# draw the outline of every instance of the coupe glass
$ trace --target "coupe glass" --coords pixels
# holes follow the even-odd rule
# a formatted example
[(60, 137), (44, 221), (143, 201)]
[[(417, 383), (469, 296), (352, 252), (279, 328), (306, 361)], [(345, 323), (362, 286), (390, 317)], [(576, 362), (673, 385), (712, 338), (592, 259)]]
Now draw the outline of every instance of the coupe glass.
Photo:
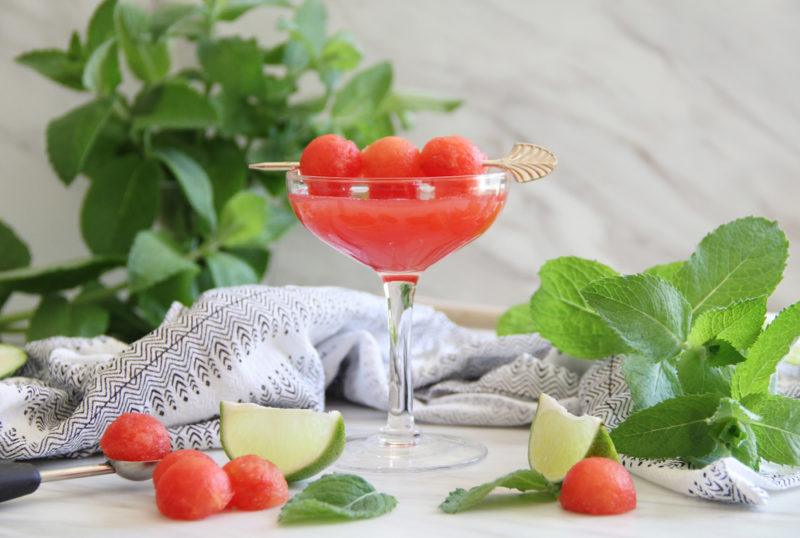
[(418, 432), (413, 415), (413, 388), (410, 349), (413, 299), (420, 274), (428, 267), (448, 254), (472, 241), (488, 229), (503, 208), (506, 198), (507, 179), (505, 172), (453, 177), (427, 177), (390, 179), (309, 177), (292, 170), (287, 176), (289, 200), (298, 218), (309, 231), (335, 249), (374, 269), (382, 279), (388, 307), (389, 353), (389, 395), (387, 423), (378, 433), (348, 438), (345, 452), (337, 463), (340, 468), (372, 472), (408, 472), (456, 467), (480, 461), (487, 454), (483, 444), (453, 436)]

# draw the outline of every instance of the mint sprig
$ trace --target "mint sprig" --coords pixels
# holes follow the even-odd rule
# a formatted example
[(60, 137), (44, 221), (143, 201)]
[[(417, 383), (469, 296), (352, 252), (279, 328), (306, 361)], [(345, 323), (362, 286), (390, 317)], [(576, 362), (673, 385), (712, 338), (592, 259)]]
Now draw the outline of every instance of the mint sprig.
[(377, 492), (374, 487), (361, 477), (355, 475), (334, 473), (325, 476), (311, 483), (302, 491), (285, 504), (280, 513), (278, 521), (282, 524), (288, 524), (327, 521), (368, 519), (385, 514), (393, 510), (397, 504), (396, 498), (388, 494)]
[(441, 503), (440, 508), (443, 512), (452, 514), (464, 511), (474, 507), (483, 502), (491, 492), (498, 488), (512, 489), (527, 494), (518, 497), (533, 501), (548, 501), (557, 500), (558, 486), (550, 482), (538, 472), (530, 469), (525, 469), (512, 472), (497, 479), (471, 488), (467, 490), (461, 488), (451, 491), (446, 499)]
[(555, 343), (564, 352), (577, 357), (586, 358), (599, 358), (626, 351), (627, 347), (619, 337), (588, 304), (580, 289), (601, 278), (617, 275), (615, 271), (599, 262), (573, 257), (564, 257), (549, 261), (543, 265), (539, 273), (541, 285), (538, 291), (531, 298), (530, 305), (533, 330)]
[[(564, 352), (583, 358), (593, 358), (624, 353), (623, 370), (636, 410), (610, 434), (621, 454), (644, 458), (680, 458), (699, 466), (730, 455), (756, 470), (762, 460), (800, 466), (800, 401), (774, 394), (772, 381), (778, 364), (800, 336), (800, 303), (787, 307), (764, 329), (767, 299), (782, 278), (788, 254), (788, 241), (775, 222), (749, 216), (721, 226), (703, 239), (688, 261), (657, 265), (638, 275), (621, 276), (601, 263), (567, 256), (546, 263), (540, 272), (541, 286), (531, 299), (530, 326)], [(525, 316), (517, 309), (517, 320)]]

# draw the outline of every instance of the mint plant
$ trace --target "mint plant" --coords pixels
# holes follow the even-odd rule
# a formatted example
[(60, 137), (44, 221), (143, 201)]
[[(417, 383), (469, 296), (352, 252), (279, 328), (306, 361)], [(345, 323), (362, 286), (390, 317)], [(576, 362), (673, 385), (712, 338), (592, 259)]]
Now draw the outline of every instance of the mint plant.
[(765, 327), (767, 299), (781, 280), (788, 256), (788, 241), (776, 223), (761, 218), (747, 217), (725, 224), (705, 237), (688, 260), (655, 266), (639, 274), (621, 276), (599, 262), (569, 256), (548, 261), (540, 270), (541, 284), (527, 306), (515, 305), (499, 321), (498, 334), (537, 331), (564, 352), (580, 358), (593, 359), (614, 355), (624, 355), (622, 369), (633, 399), (634, 412), (610, 433), (618, 452), (640, 458), (680, 458), (699, 466), (728, 455), (757, 470), (762, 460), (785, 465), (800, 465), (800, 401), (776, 394), (773, 381), (777, 366), (800, 335), (800, 302), (789, 306)]
[[(85, 103), (50, 122), (46, 129), (47, 156), (62, 184), (70, 187), (80, 175), (90, 182), (79, 218), (81, 234), (92, 256), (51, 267), (32, 268), (28, 246), (7, 224), (0, 222), (0, 308), (12, 292), (41, 296), (35, 310), (0, 314), (0, 335), (20, 333), (31, 339), (59, 334), (89, 336), (107, 332), (130, 342), (156, 326), (173, 300), (190, 305), (201, 291), (214, 287), (260, 282), (269, 264), (270, 246), (295, 221), (285, 197), (283, 175), (248, 172), (247, 162), (297, 160), (306, 143), (323, 132), (338, 132), (363, 145), (408, 126), (415, 111), (450, 112), (460, 103), (394, 91), (392, 64), (383, 61), (356, 72), (363, 54), (350, 32), (327, 33), (326, 13), (321, 0), (208, 0), (192, 3), (163, 3), (150, 13), (124, 1), (104, 0), (99, 4), (83, 33), (74, 32), (66, 48), (36, 50), (22, 54), (16, 60), (60, 85), (87, 95)], [(265, 5), (283, 11), (275, 42), (267, 46), (252, 38), (219, 34), (219, 27)], [(187, 42), (197, 54), (190, 66), (175, 67), (170, 46), (177, 41)], [(301, 81), (316, 77), (322, 90), (310, 96), (300, 92)]]

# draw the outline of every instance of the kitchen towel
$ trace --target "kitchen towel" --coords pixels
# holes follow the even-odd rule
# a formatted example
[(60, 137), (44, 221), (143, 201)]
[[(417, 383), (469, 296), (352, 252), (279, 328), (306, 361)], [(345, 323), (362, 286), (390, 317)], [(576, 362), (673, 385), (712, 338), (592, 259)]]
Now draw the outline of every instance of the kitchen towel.
[[(208, 291), (190, 308), (174, 304), (159, 329), (128, 346), (111, 338), (50, 338), (28, 344), (29, 361), (20, 376), (0, 381), (0, 458), (15, 459), (82, 456), (96, 452), (100, 434), (120, 413), (132, 411), (149, 412), (169, 427), (174, 448), (206, 448), (218, 446), (219, 425), (216, 417), (220, 400), (244, 401), (279, 407), (324, 408), (326, 391), (360, 404), (383, 409), (388, 401), (385, 305), (382, 297), (336, 288), (246, 286)], [(539, 393), (546, 392), (575, 412), (588, 412), (602, 417), (611, 428), (630, 412), (629, 396), (619, 368), (620, 358), (591, 362), (564, 357), (537, 335), (521, 335), (498, 338), (489, 332), (463, 329), (429, 307), (419, 306), (414, 310), (413, 367), (416, 393), (415, 414), (421, 422), (503, 426), (527, 424), (532, 419)], [(633, 473), (685, 494), (724, 502), (764, 504), (770, 491), (800, 485), (800, 471), (772, 467), (759, 474), (727, 458), (698, 471), (674, 461), (656, 462), (624, 459)], [(800, 392), (799, 379), (792, 370), (782, 378), (781, 386), (787, 393)]]

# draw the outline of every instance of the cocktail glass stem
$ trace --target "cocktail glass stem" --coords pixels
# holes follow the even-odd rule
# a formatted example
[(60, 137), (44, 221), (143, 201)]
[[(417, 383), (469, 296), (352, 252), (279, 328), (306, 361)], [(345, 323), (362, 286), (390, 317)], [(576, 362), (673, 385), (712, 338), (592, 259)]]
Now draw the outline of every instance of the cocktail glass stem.
[(389, 342), (389, 395), (387, 424), (381, 429), (381, 440), (383, 444), (400, 447), (416, 445), (420, 433), (416, 428), (413, 414), (413, 379), (410, 352), (412, 325), (413, 301), (416, 288), (416, 280), (397, 280), (393, 279), (384, 282), (384, 290), (387, 302)]

